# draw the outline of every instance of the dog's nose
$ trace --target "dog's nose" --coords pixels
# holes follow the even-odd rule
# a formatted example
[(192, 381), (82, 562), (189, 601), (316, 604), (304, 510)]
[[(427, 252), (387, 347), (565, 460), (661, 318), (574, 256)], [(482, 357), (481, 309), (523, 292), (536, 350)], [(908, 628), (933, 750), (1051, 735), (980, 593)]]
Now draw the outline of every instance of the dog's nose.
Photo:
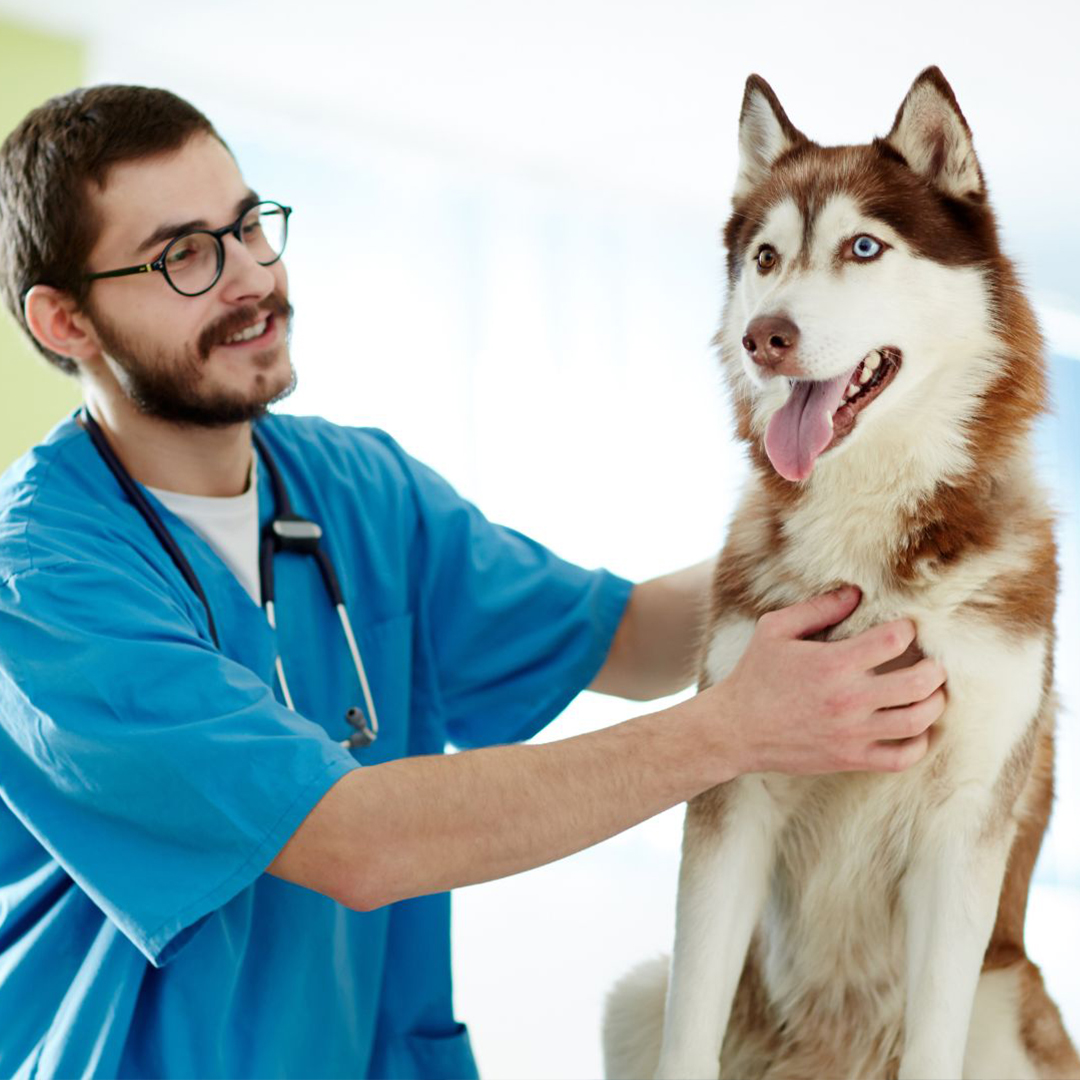
[(764, 316), (753, 319), (747, 327), (742, 343), (753, 361), (760, 366), (772, 369), (776, 368), (789, 358), (794, 356), (799, 337), (799, 328), (789, 319), (782, 316)]

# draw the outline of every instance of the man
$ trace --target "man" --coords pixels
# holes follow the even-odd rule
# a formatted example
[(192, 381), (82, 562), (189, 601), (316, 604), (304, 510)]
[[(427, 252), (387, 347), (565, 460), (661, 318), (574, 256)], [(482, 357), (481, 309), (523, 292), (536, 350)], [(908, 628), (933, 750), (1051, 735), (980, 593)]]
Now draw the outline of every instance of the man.
[[(690, 681), (707, 564), (638, 585), (568, 565), (523, 536), (495, 526), (383, 433), (265, 413), (292, 386), (284, 248), (289, 210), (250, 191), (225, 145), (203, 115), (165, 91), (101, 86), (57, 98), (31, 113), (0, 150), (0, 281), (7, 304), (44, 356), (80, 379), (86, 406), (7, 472), (0, 489), (0, 1075), (474, 1076), (466, 1031), (451, 1016), (448, 889), (532, 868), (595, 843), (742, 772), (904, 768), (920, 758), (942, 705), (944, 672), (928, 661), (884, 676), (872, 672), (912, 643), (913, 625), (897, 622), (832, 645), (802, 639), (846, 617), (859, 600), (852, 589), (764, 617), (733, 676), (684, 703), (585, 735), (539, 746), (502, 745), (532, 736), (584, 686), (642, 700), (673, 692)], [(296, 515), (319, 524), (357, 640), (327, 595), (308, 524), (285, 523), (305, 535), (259, 566), (260, 532), (283, 513), (275, 473)], [(474, 750), (443, 757), (446, 741)]]

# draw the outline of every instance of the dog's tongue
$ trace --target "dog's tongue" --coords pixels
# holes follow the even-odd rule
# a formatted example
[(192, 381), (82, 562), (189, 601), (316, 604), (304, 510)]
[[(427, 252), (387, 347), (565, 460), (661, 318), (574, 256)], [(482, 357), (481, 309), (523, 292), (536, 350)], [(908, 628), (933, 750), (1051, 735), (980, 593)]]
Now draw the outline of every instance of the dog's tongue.
[(820, 381), (799, 381), (795, 383), (788, 401), (770, 420), (765, 435), (765, 448), (770, 460), (779, 474), (790, 481), (803, 481), (810, 475), (816, 459), (832, 439), (833, 429), (830, 418), (842, 401), (844, 392), (853, 374), (850, 372), (830, 380)]

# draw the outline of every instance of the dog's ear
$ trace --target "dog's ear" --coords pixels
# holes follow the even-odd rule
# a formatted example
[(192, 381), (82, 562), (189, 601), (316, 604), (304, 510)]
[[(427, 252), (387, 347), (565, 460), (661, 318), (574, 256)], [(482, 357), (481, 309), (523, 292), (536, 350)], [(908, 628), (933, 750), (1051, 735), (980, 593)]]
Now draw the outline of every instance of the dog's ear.
[(739, 121), (739, 146), (740, 154), (739, 169), (733, 197), (736, 201), (745, 196), (767, 176), (777, 158), (787, 150), (806, 139), (791, 123), (774, 92), (767, 82), (753, 73), (747, 80)]
[(886, 143), (901, 154), (911, 168), (943, 193), (954, 198), (982, 198), (986, 194), (983, 175), (974, 151), (970, 130), (950, 86), (939, 69), (933, 66), (926, 69), (917, 77), (900, 107)]

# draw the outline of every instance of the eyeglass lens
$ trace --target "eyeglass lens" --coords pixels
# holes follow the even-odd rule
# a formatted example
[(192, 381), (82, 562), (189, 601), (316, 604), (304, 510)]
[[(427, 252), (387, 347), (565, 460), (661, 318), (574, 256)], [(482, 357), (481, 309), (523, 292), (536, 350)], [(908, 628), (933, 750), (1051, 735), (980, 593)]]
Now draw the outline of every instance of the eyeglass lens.
[[(165, 272), (172, 286), (183, 294), (194, 295), (208, 290), (216, 281), (221, 269), (224, 250), (217, 238), (209, 232), (196, 231), (176, 238), (167, 250), (164, 263)], [(264, 203), (254, 207), (244, 216), (240, 228), (241, 241), (260, 265), (268, 265), (280, 258), (286, 242), (286, 212), (276, 204)]]

